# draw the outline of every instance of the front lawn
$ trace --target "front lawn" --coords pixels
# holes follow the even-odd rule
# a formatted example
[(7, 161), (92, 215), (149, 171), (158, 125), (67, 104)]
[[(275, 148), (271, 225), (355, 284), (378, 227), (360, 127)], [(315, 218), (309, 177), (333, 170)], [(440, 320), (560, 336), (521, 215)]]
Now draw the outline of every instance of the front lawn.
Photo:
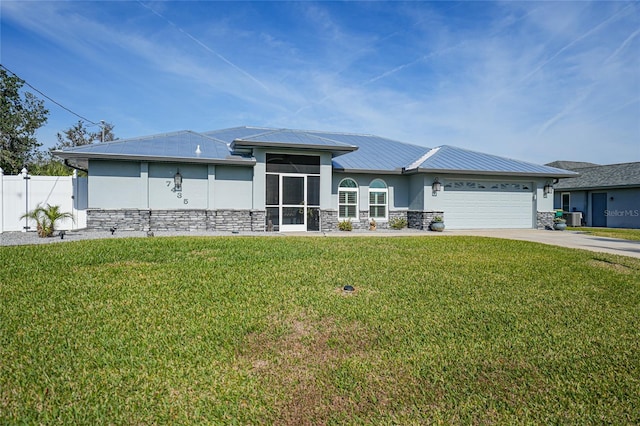
[(567, 230), (578, 231), (587, 234), (604, 237), (623, 239), (629, 240), (640, 241), (640, 229), (605, 228), (577, 227), (568, 227)]
[[(636, 424), (640, 423), (640, 260), (511, 240), (452, 236), (448, 237), (349, 238), (295, 237), (171, 238), (117, 239), (19, 247), (0, 247), (0, 424), (423, 424), (427, 423), (472, 424)], [(341, 290), (346, 284), (356, 287), (352, 294)]]

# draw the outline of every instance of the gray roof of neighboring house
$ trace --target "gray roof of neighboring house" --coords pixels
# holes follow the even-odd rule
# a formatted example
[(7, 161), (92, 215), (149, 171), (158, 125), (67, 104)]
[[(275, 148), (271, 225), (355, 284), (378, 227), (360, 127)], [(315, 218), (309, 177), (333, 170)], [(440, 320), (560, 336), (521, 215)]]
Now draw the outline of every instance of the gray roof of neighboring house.
[[(276, 147), (286, 149), (305, 149), (329, 151), (333, 156), (334, 170), (357, 173), (392, 173), (397, 174), (419, 172), (514, 175), (561, 177), (576, 175), (574, 172), (444, 145), (433, 149), (372, 135), (253, 127), (237, 127), (202, 133), (186, 131), (81, 146), (54, 153), (59, 156), (85, 165), (88, 158), (109, 159), (146, 159), (152, 161), (178, 161), (223, 164), (253, 165), (256, 161), (249, 154), (252, 147)], [(200, 153), (195, 152), (199, 146)]]
[(553, 186), (557, 189), (569, 190), (567, 189), (576, 189), (581, 190), (620, 187), (640, 187), (640, 162), (595, 166), (593, 167), (579, 168), (580, 177), (562, 179)]
[(588, 162), (564, 161), (554, 161), (545, 165), (548, 166), (568, 170), (575, 170), (586, 167), (590, 167), (599, 166), (599, 164), (592, 163)]

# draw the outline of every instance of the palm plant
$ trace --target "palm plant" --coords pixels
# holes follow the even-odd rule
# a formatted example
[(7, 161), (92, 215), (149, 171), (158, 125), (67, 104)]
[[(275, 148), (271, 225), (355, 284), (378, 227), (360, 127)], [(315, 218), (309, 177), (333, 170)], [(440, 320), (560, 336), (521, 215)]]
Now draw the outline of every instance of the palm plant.
[(45, 208), (39, 204), (36, 208), (22, 216), (21, 219), (28, 218), (35, 221), (38, 234), (39, 237), (49, 237), (53, 235), (57, 222), (64, 219), (69, 218), (74, 219), (71, 213), (60, 211), (60, 206), (56, 205), (52, 206), (49, 203)]

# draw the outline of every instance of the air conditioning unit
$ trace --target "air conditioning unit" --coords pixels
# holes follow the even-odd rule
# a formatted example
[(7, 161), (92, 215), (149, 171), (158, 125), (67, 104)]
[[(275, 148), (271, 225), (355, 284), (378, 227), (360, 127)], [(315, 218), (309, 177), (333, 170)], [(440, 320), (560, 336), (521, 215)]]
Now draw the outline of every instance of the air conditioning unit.
[(568, 213), (564, 213), (563, 217), (566, 221), (567, 226), (576, 227), (577, 227), (581, 226), (582, 222), (582, 212), (572, 212)]

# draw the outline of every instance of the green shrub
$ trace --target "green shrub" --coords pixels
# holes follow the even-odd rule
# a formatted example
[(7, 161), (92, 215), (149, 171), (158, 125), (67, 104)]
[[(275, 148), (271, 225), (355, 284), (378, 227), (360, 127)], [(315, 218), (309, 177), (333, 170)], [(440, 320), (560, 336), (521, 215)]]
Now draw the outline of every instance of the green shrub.
[(398, 217), (394, 217), (396, 218), (391, 218), (389, 222), (389, 227), (393, 229), (399, 230), (404, 228), (407, 227), (408, 223), (406, 219), (404, 218)]
[(36, 208), (21, 216), (21, 219), (27, 218), (36, 222), (37, 233), (39, 237), (51, 237), (56, 229), (57, 222), (68, 218), (73, 219), (72, 213), (66, 212), (61, 212), (59, 204), (52, 206), (49, 204), (45, 207), (39, 204)]
[(342, 231), (352, 231), (353, 227), (352, 223), (348, 220), (343, 220), (338, 223), (338, 229)]

